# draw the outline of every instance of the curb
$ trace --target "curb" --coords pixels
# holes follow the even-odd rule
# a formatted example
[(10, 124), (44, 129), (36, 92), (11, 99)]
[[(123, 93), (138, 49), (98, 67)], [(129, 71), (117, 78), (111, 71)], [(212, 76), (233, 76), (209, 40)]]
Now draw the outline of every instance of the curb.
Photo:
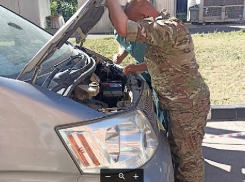
[(245, 105), (213, 105), (215, 106), (211, 106), (210, 116), (209, 119), (214, 120), (230, 120), (245, 119)]

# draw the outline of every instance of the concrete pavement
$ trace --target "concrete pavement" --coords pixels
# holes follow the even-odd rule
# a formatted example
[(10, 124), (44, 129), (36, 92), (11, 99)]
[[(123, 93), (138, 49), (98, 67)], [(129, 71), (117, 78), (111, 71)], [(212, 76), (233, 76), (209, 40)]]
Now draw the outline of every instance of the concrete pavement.
[(240, 31), (241, 29), (245, 29), (245, 22), (243, 21), (242, 21), (238, 23), (237, 22), (223, 23), (208, 24), (204, 25), (199, 24), (197, 25), (193, 25), (189, 23), (186, 23), (186, 25), (188, 28), (191, 34), (202, 33), (208, 33), (219, 32), (223, 32)]
[(203, 144), (203, 154), (205, 159), (206, 171), (206, 182), (241, 182), (245, 181), (245, 136), (235, 137), (227, 137), (210, 138), (210, 136), (217, 135), (236, 133), (245, 132), (245, 121), (217, 121), (211, 120), (207, 123), (207, 127), (205, 129), (207, 139), (204, 139)]

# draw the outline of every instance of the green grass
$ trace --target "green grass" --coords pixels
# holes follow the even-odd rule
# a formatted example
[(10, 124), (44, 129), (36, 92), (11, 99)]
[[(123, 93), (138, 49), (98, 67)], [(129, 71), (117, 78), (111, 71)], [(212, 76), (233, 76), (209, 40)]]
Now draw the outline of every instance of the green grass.
[[(211, 103), (214, 105), (244, 104), (245, 104), (245, 31), (242, 30), (238, 32), (221, 33), (199, 34), (193, 35), (195, 45), (195, 49), (197, 60), (200, 66), (200, 71), (209, 87), (211, 92)], [(93, 50), (109, 58), (111, 58), (118, 50), (118, 43), (112, 38), (106, 38), (102, 39), (90, 39), (85, 41), (84, 46)], [(134, 62), (134, 61), (130, 56), (124, 61), (124, 65)]]
[[(84, 44), (84, 46), (90, 49), (95, 51), (100, 54), (108, 58), (113, 59), (113, 55), (118, 53), (118, 42), (111, 37), (110, 38), (106, 38), (100, 39), (101, 38), (95, 39), (87, 39)], [(130, 55), (126, 57), (123, 62), (122, 65), (125, 65), (136, 62), (135, 61)]]

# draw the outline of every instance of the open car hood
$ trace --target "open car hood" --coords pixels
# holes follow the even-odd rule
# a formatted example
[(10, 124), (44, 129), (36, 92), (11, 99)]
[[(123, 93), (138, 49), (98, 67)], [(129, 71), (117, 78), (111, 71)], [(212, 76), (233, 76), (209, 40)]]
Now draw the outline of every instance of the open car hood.
[(77, 43), (83, 43), (85, 40), (88, 33), (96, 24), (101, 18), (106, 9), (105, 6), (105, 0), (88, 0), (66, 23), (66, 24), (61, 27), (55, 34), (41, 49), (29, 62), (20, 73), (17, 78), (18, 79), (20, 80), (23, 75), (32, 71), (36, 68), (37, 69), (39, 69), (42, 63), (54, 54), (54, 52), (58, 49), (75, 33), (76, 37)]

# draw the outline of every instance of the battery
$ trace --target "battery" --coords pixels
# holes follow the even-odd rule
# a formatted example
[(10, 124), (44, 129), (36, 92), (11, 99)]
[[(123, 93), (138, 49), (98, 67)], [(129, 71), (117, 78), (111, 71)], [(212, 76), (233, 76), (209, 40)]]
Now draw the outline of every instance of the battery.
[(122, 82), (104, 82), (106, 83), (101, 83), (101, 87), (104, 99), (106, 96), (106, 98), (111, 97), (122, 97), (123, 95), (123, 87)]

